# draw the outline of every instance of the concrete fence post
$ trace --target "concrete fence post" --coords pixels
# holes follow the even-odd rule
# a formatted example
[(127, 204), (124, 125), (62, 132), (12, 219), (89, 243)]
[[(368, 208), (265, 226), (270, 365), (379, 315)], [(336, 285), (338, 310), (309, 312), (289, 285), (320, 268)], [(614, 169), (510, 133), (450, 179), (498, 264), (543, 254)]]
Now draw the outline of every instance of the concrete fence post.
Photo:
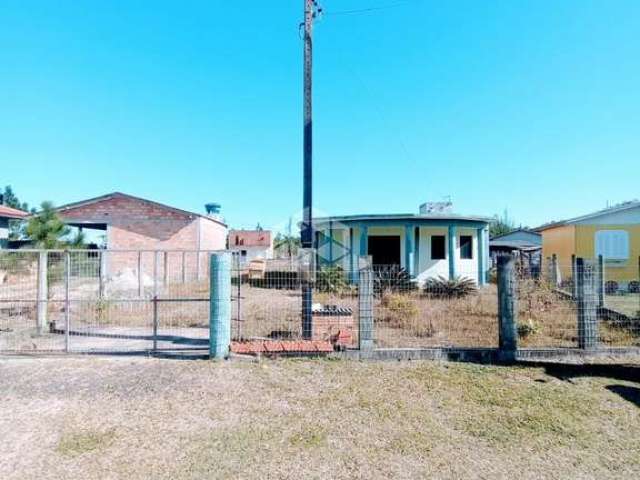
[(169, 257), (168, 259), (169, 252), (165, 250), (163, 253), (163, 286), (167, 286), (168, 285), (169, 275)]
[(143, 269), (143, 258), (142, 256), (143, 252), (138, 250), (137, 254), (138, 276), (138, 297), (141, 298), (144, 296)]
[(65, 341), (65, 352), (69, 353), (70, 349), (70, 310), (71, 306), (70, 297), (70, 286), (71, 264), (71, 256), (69, 251), (65, 251), (65, 280), (64, 284), (65, 290), (65, 304), (64, 309), (65, 313), (64, 317), (65, 323), (64, 329)]
[(182, 251), (181, 266), (181, 283), (186, 283), (186, 251)]
[(36, 325), (38, 334), (42, 334), (45, 330), (47, 322), (48, 298), (48, 251), (43, 250), (39, 251), (38, 262), (37, 305), (37, 312)]
[(104, 295), (105, 285), (105, 279), (107, 267), (106, 266), (107, 259), (105, 250), (100, 250), (99, 255), (99, 296), (101, 299)]
[(358, 330), (359, 347), (361, 351), (369, 351), (373, 350), (374, 342), (374, 321), (373, 280), (373, 273), (369, 257), (363, 257), (359, 258), (358, 283), (359, 319)]
[(518, 317), (517, 294), (517, 286), (515, 270), (515, 260), (512, 255), (498, 257), (497, 268), (498, 296), (499, 346), (499, 358), (503, 361), (515, 361), (516, 357), (518, 339), (517, 328)]
[(553, 288), (558, 288), (561, 284), (561, 275), (557, 255), (553, 254), (551, 258), (551, 282)]
[(231, 336), (231, 255), (229, 252), (211, 253), (210, 260), (210, 358), (221, 359), (227, 358), (229, 355)]
[(571, 263), (572, 285), (572, 297), (575, 301), (577, 298), (577, 277), (576, 258), (577, 258), (575, 254), (572, 254), (571, 259)]
[(578, 317), (578, 346), (582, 349), (596, 349), (598, 345), (599, 328), (598, 321), (598, 309), (597, 276), (596, 267), (593, 262), (588, 261), (582, 258), (577, 258), (578, 297), (577, 301)]
[(598, 301), (598, 307), (602, 309), (605, 305), (605, 284), (606, 278), (604, 257), (600, 254), (598, 257), (597, 281)]

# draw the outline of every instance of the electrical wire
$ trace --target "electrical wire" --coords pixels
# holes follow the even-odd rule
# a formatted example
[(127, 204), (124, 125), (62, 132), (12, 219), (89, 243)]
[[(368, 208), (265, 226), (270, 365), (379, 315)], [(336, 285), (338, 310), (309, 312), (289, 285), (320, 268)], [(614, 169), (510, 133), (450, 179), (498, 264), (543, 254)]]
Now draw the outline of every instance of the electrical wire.
[(384, 10), (398, 7), (403, 6), (416, 0), (404, 0), (385, 5), (382, 5), (359, 9), (346, 10), (336, 11), (323, 11), (323, 14), (327, 16), (354, 15), (368, 13), (376, 11)]

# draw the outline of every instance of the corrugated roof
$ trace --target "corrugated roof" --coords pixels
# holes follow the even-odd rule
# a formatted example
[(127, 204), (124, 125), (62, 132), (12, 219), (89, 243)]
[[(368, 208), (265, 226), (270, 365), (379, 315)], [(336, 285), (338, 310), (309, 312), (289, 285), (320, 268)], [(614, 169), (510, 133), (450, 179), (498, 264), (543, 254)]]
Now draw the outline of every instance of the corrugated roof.
[(15, 219), (20, 219), (28, 217), (30, 213), (24, 211), (9, 207), (4, 205), (0, 205), (0, 217)]
[(521, 232), (532, 234), (537, 236), (541, 236), (542, 235), (538, 232), (534, 230), (526, 228), (518, 228), (507, 233), (496, 236), (491, 238), (490, 240), (498, 240), (500, 239), (516, 233)]

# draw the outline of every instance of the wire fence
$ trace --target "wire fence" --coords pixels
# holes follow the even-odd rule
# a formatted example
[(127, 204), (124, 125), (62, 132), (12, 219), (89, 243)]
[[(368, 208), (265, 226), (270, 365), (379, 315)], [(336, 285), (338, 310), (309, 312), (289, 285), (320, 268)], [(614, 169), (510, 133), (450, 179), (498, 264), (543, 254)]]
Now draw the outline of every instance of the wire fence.
[(208, 348), (209, 290), (208, 251), (117, 251), (113, 250), (27, 251), (0, 251), (0, 351), (43, 351), (104, 352)]
[[(99, 352), (207, 349), (209, 342), (209, 251), (118, 251), (76, 250), (66, 251), (4, 250), (0, 252), (0, 351), (48, 351)], [(242, 261), (234, 255), (231, 271), (231, 338), (235, 343), (257, 340), (318, 340), (329, 342), (337, 349), (357, 349), (366, 344), (378, 349), (419, 348), (497, 348), (500, 336), (496, 271), (491, 271), (484, 282), (478, 282), (478, 271), (458, 271), (451, 278), (422, 273), (414, 278), (397, 265), (369, 265), (363, 262), (353, 271), (323, 264), (307, 279), (305, 264), (297, 259)], [(517, 304), (517, 338), (519, 348), (640, 347), (640, 296), (637, 279), (619, 280), (619, 273), (600, 259), (574, 259), (568, 264), (549, 259), (540, 269), (516, 268), (514, 281)], [(301, 290), (305, 284), (311, 288), (313, 301), (306, 313)], [(304, 318), (311, 318), (311, 332), (304, 333)]]

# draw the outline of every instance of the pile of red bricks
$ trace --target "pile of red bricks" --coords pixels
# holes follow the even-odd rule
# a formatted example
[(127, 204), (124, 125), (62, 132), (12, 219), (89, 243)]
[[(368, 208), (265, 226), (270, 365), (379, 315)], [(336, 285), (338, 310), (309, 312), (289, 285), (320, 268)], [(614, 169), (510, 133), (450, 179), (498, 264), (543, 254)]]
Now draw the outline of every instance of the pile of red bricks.
[(235, 341), (231, 343), (231, 352), (238, 354), (253, 355), (264, 354), (268, 355), (289, 354), (325, 354), (333, 352), (334, 348), (331, 342), (327, 341), (313, 340), (254, 340), (250, 341), (239, 342)]

